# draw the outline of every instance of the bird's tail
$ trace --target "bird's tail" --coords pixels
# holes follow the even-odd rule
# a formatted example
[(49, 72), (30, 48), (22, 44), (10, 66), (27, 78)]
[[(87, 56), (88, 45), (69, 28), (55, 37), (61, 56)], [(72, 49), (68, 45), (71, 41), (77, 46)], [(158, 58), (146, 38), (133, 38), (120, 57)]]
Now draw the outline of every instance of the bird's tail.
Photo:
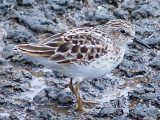
[(23, 53), (24, 53), (34, 56), (48, 57), (52, 56), (55, 52), (54, 50), (56, 50), (52, 47), (44, 46), (39, 45), (39, 46), (32, 44), (23, 44), (19, 45), (16, 45), (14, 49), (15, 50), (17, 50)]

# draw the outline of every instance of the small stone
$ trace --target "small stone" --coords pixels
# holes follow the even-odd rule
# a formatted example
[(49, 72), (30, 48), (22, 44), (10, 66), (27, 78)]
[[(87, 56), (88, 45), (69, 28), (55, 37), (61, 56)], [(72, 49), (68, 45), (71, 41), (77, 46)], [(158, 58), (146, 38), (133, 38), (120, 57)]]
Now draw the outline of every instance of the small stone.
[(73, 95), (70, 94), (65, 92), (61, 92), (60, 94), (59, 92), (58, 99), (60, 101), (57, 101), (61, 104), (65, 105), (69, 105), (73, 104)]
[(26, 112), (31, 115), (36, 116), (37, 114), (35, 110), (30, 108), (28, 108), (27, 107)]
[(146, 93), (153, 92), (151, 93), (155, 92), (155, 89), (153, 88), (149, 88), (145, 87), (144, 89), (145, 93)]
[(16, 3), (20, 6), (30, 6), (34, 5), (34, 0), (21, 0), (17, 1), (19, 3)]
[(2, 96), (0, 96), (0, 106), (4, 106), (6, 102), (5, 98)]
[(29, 42), (30, 38), (31, 40), (32, 34), (25, 30), (22, 29), (20, 30), (8, 31), (7, 34), (7, 39), (11, 39), (13, 41), (11, 42), (20, 43), (24, 43)]
[(101, 117), (103, 117), (107, 116), (108, 117), (119, 116), (123, 114), (123, 110), (122, 109), (118, 109), (113, 107), (105, 107), (101, 109), (99, 113), (100, 118)]
[(159, 96), (159, 94), (157, 93), (145, 93), (147, 94), (143, 94), (141, 97), (141, 99), (146, 100), (144, 101), (149, 100), (150, 100), (154, 98), (158, 98)]
[(11, 120), (20, 120), (17, 114), (15, 113), (11, 113), (9, 117)]
[(6, 46), (5, 47), (2, 53), (2, 56), (6, 59), (13, 58), (11, 57), (15, 56), (15, 52), (13, 51), (14, 45), (13, 44), (9, 44)]
[(108, 20), (106, 21), (111, 20), (116, 18), (114, 16), (113, 13), (108, 10), (109, 9), (113, 8), (113, 6), (106, 5), (108, 6), (99, 6), (97, 10), (95, 11), (95, 15), (94, 16), (96, 20)]
[(146, 91), (142, 88), (139, 88), (133, 91), (136, 93), (139, 94), (144, 94), (145, 92)]
[(158, 70), (160, 70), (160, 56), (157, 56), (159, 57), (155, 57), (157, 58), (152, 62), (148, 65)]

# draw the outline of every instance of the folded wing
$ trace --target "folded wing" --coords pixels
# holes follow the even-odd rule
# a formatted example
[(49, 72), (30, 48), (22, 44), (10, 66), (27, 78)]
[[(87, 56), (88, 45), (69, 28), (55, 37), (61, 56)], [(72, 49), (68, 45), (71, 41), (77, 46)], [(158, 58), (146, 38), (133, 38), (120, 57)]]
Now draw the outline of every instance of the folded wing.
[(89, 28), (85, 28), (89, 31), (87, 32), (82, 32), (85, 30), (81, 28), (74, 32), (70, 31), (66, 33), (60, 33), (56, 35), (54, 35), (48, 38), (44, 41), (38, 44), (27, 44), (17, 45), (16, 48), (22, 52), (31, 55), (36, 56), (47, 57), (49, 60), (54, 62), (58, 64), (71, 64), (76, 62), (77, 63), (91, 62), (92, 61), (96, 59), (94, 58), (99, 58), (99, 57), (104, 55), (106, 50), (107, 50), (107, 46), (103, 44), (103, 42), (97, 37), (90, 32)]

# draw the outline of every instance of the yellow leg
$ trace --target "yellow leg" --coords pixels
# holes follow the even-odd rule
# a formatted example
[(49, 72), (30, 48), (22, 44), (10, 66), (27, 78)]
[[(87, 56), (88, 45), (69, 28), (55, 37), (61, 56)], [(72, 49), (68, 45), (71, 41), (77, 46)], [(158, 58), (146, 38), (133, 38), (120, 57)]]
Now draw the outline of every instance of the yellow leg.
[(72, 82), (72, 78), (71, 78), (69, 86), (70, 90), (75, 94), (78, 106), (77, 105), (77, 110), (84, 111), (85, 113), (85, 111), (82, 106), (82, 101), (78, 92), (78, 90), (80, 83), (78, 82), (75, 87), (74, 89)]
[[(89, 105), (90, 104), (99, 104), (95, 102), (94, 102), (81, 100), (81, 102)], [(80, 85), (80, 83), (79, 81), (76, 85), (75, 89), (77, 92), (78, 94), (78, 89)], [(80, 99), (81, 99), (81, 98), (80, 97)]]

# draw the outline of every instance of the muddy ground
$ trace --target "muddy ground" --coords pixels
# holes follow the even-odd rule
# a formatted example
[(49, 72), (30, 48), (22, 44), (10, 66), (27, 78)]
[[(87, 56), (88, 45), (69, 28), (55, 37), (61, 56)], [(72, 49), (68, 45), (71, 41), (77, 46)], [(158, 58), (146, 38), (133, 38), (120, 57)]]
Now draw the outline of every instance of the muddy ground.
[[(104, 120), (108, 119), (117, 120), (156, 120), (160, 119), (160, 0), (145, 0), (141, 1), (137, 0), (85, 0), (81, 1), (77, 0), (0, 0), (0, 120), (81, 120)], [(42, 65), (36, 62), (31, 61), (27, 56), (13, 51), (14, 46), (18, 44), (38, 42), (58, 32), (62, 32), (70, 29), (88, 26), (102, 27), (107, 21), (112, 19), (126, 19), (131, 21), (135, 25), (136, 31), (136, 38), (143, 41), (149, 45), (152, 49), (147, 49), (134, 43), (130, 45), (121, 64), (117, 67), (109, 77), (85, 81), (81, 82), (80, 89), (80, 93), (83, 99), (86, 100), (97, 102), (97, 105), (84, 105), (84, 107), (87, 112), (81, 112), (75, 111), (76, 105), (75, 97), (67, 87), (69, 81), (68, 77), (46, 68)]]

